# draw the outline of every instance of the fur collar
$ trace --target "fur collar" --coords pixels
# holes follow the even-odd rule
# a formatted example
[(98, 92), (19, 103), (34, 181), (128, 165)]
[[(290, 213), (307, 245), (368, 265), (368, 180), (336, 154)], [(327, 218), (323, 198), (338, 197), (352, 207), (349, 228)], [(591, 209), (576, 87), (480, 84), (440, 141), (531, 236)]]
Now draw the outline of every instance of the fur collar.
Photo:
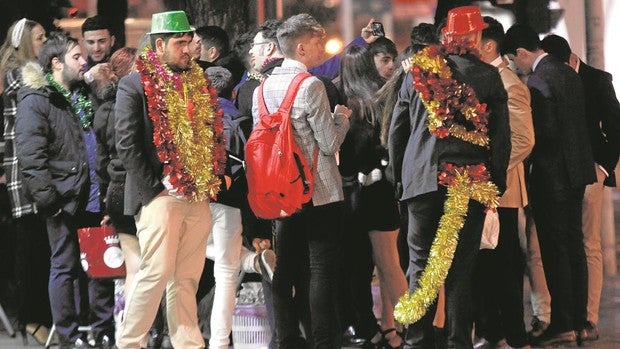
[(21, 71), (23, 85), (29, 87), (33, 89), (40, 89), (49, 85), (45, 78), (42, 67), (38, 63), (31, 61), (25, 64)]

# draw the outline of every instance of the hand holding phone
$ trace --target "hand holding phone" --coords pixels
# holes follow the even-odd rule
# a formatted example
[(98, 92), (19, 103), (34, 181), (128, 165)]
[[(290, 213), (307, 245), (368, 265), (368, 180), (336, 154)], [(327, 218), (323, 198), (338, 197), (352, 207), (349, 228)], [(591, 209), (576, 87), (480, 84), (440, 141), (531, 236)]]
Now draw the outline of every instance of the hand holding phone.
[(372, 35), (377, 36), (383, 37), (385, 36), (385, 32), (383, 26), (381, 22), (373, 22), (371, 23)]

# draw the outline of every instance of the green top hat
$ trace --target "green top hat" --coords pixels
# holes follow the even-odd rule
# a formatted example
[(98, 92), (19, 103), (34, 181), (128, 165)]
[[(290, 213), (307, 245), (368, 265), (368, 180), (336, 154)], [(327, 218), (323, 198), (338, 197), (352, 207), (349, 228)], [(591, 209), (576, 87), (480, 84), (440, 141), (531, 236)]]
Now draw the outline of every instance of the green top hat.
[(168, 12), (156, 13), (152, 15), (151, 31), (147, 34), (174, 33), (191, 32), (193, 31), (189, 24), (187, 17), (184, 11), (170, 11)]

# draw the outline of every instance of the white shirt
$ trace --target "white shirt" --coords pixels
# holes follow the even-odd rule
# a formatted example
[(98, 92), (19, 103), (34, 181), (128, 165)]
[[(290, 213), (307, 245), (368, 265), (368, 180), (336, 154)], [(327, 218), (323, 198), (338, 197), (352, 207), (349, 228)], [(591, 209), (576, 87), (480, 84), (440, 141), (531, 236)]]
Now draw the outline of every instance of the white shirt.
[(537, 66), (544, 57), (548, 55), (548, 53), (544, 53), (537, 57), (533, 63), (532, 67), (532, 71), (536, 71), (535, 70)]

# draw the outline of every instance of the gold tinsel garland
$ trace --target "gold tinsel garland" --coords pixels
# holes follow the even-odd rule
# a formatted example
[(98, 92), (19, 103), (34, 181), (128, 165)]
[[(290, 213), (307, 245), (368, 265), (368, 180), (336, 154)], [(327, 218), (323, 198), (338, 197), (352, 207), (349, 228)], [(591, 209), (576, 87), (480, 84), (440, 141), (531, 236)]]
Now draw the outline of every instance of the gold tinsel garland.
[[(220, 186), (220, 179), (212, 175), (214, 171), (214, 164), (211, 151), (205, 151), (203, 140), (214, 140), (214, 129), (201, 122), (201, 117), (189, 118), (183, 116), (187, 114), (188, 105), (194, 109), (193, 115), (203, 114), (208, 117), (202, 120), (212, 119), (215, 113), (213, 106), (218, 101), (211, 101), (209, 94), (204, 94), (203, 89), (206, 84), (202, 70), (198, 67), (188, 71), (184, 79), (183, 93), (172, 89), (171, 93), (165, 93), (166, 102), (169, 109), (168, 117), (171, 128), (175, 130), (173, 134), (174, 142), (177, 146), (179, 158), (187, 170), (194, 178), (195, 184), (198, 189), (198, 193), (202, 192), (210, 196), (215, 196)], [(181, 97), (185, 96), (185, 100)]]
[(412, 74), (414, 78), (413, 86), (418, 93), (427, 112), (427, 125), (430, 133), (440, 138), (451, 136), (479, 146), (489, 146), (489, 140), (486, 127), (488, 122), (487, 117), (486, 105), (478, 100), (473, 89), (465, 83), (461, 83), (455, 80), (445, 57), (449, 54), (471, 54), (479, 57), (478, 51), (468, 42), (463, 41), (454, 41), (445, 45), (434, 45), (427, 47), (412, 57)]
[(394, 309), (394, 319), (404, 325), (416, 322), (425, 314), (429, 306), (433, 304), (438, 294), (440, 288), (443, 284), (449, 271), (458, 242), (458, 235), (464, 224), (468, 209), (469, 200), (473, 199), (492, 209), (497, 208), (499, 192), (496, 186), (488, 180), (476, 181), (469, 174), (466, 168), (456, 168), (455, 173), (447, 190), (447, 198), (444, 204), (444, 213), (441, 218), (429, 255), (426, 266), (418, 282), (418, 286), (412, 294), (407, 293), (400, 298)]

